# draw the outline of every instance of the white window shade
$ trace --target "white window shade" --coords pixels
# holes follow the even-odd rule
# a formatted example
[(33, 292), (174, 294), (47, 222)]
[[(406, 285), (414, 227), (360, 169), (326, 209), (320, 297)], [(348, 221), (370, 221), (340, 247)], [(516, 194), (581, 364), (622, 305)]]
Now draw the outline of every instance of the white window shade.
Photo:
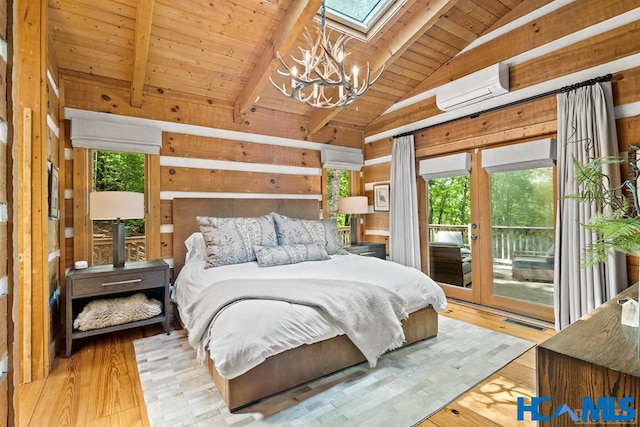
[(321, 161), (324, 168), (328, 169), (347, 170), (357, 171), (361, 170), (364, 163), (364, 156), (362, 152), (348, 151), (325, 149), (321, 149)]
[(419, 163), (419, 175), (427, 181), (433, 179), (461, 176), (467, 176), (470, 174), (471, 164), (471, 156), (468, 152), (441, 157), (422, 160)]
[(162, 145), (162, 133), (161, 129), (151, 127), (87, 119), (77, 118), (72, 118), (71, 122), (71, 136), (72, 146), (106, 151), (127, 152), (150, 154), (158, 154)]
[(557, 155), (556, 146), (556, 140), (552, 138), (545, 139), (507, 146), (484, 150), (482, 154), (482, 166), (488, 173), (504, 172), (533, 169), (547, 167), (552, 167), (555, 163)]

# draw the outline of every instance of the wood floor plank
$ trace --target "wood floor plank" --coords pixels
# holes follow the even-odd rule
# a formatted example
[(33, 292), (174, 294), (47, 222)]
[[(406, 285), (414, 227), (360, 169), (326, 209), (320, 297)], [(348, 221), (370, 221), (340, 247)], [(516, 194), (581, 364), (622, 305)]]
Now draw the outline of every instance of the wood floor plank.
[(72, 358), (77, 358), (79, 365), (78, 376), (79, 374), (78, 389), (76, 393), (75, 400), (77, 411), (75, 419), (75, 427), (85, 426), (87, 422), (87, 415), (90, 402), (92, 376), (94, 372), (94, 365), (95, 347), (96, 339), (92, 339), (80, 340), (76, 345), (78, 347), (76, 353), (72, 355)]
[(76, 395), (77, 371), (77, 359), (69, 358), (71, 359), (56, 359), (54, 362), (53, 371), (46, 379), (46, 385), (41, 395), (36, 409), (33, 414), (33, 420), (31, 425), (38, 425), (39, 420), (47, 419), (56, 420), (56, 426), (69, 426), (74, 425), (74, 420), (78, 409), (73, 404)]
[[(21, 426), (61, 425), (90, 426), (149, 426), (133, 346), (133, 340), (162, 333), (161, 325), (152, 325), (147, 327), (79, 340), (74, 346), (74, 352), (71, 358), (56, 359), (53, 370), (48, 378), (22, 386), (20, 390), (20, 414)], [(516, 421), (516, 400), (518, 396), (532, 396), (535, 392), (535, 349), (531, 349), (486, 380), (423, 422), (420, 427), (485, 426), (513, 425)], [(448, 309), (442, 315), (538, 343), (553, 335), (553, 329), (538, 331), (528, 327), (505, 322), (505, 315), (450, 301)], [(291, 400), (305, 399), (303, 395), (290, 395)], [(517, 425), (525, 426), (534, 424), (524, 422)]]
[(112, 415), (139, 405), (135, 390), (136, 390), (134, 381), (137, 375), (130, 371), (126, 361), (127, 352), (125, 348), (132, 346), (131, 335), (126, 331), (120, 334), (109, 334), (96, 341), (96, 347), (94, 365), (91, 384), (91, 396), (88, 411), (87, 421), (92, 421)]
[(500, 425), (469, 409), (457, 401), (450, 404), (430, 417), (427, 421), (420, 424), (420, 427), (425, 427), (430, 425), (434, 425), (444, 427), (452, 426), (469, 427), (499, 427)]
[(535, 425), (531, 424), (517, 422), (517, 397), (525, 397), (529, 398), (535, 394), (535, 387), (524, 387), (520, 384), (512, 382), (498, 373), (481, 385), (473, 389), (457, 400), (460, 405), (477, 414), (493, 420), (497, 425), (506, 426), (518, 424), (518, 426)]
[(20, 426), (28, 426), (31, 422), (34, 412), (39, 404), (39, 400), (46, 383), (46, 377), (20, 386), (19, 391), (20, 413)]

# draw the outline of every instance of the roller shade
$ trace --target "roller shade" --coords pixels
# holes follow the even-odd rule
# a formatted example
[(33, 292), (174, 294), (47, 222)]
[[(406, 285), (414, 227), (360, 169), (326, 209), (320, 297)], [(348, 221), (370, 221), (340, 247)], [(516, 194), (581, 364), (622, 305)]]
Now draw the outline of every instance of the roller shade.
[(364, 157), (362, 152), (348, 151), (325, 149), (321, 149), (321, 161), (323, 165), (323, 168), (332, 169), (357, 171), (361, 170), (364, 163)]
[(78, 147), (102, 150), (106, 151), (127, 152), (150, 154), (158, 154), (162, 145), (162, 133), (161, 129), (152, 127), (78, 118), (71, 118), (71, 139), (73, 147)]
[(470, 174), (471, 164), (471, 156), (468, 152), (440, 157), (422, 160), (419, 163), (419, 175), (427, 181), (433, 179), (460, 176), (467, 176)]
[(507, 146), (484, 150), (482, 154), (482, 166), (488, 173), (504, 172), (533, 169), (554, 166), (557, 157), (556, 140), (552, 138), (545, 139)]

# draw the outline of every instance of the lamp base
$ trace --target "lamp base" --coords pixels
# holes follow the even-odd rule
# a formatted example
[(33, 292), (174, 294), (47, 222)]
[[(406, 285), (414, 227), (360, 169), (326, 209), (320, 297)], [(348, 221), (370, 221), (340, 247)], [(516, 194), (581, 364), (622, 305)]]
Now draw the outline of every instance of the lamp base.
[(352, 214), (350, 220), (350, 231), (351, 245), (357, 245), (358, 231), (358, 216), (354, 214)]
[(113, 226), (113, 263), (114, 267), (124, 267), (125, 263), (125, 233), (124, 224), (119, 219)]

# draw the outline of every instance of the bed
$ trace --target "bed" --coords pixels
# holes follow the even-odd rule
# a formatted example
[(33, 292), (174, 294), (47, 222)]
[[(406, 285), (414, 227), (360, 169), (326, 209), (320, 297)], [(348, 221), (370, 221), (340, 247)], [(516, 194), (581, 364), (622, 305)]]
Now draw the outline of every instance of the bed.
[[(198, 303), (193, 301), (203, 280), (216, 280), (222, 283), (228, 278), (235, 278), (239, 274), (247, 277), (247, 281), (259, 274), (262, 281), (276, 281), (293, 271), (296, 275), (309, 276), (311, 269), (339, 274), (341, 279), (347, 280), (351, 274), (348, 267), (363, 264), (371, 276), (384, 276), (382, 268), (391, 268), (391, 263), (377, 259), (368, 259), (355, 255), (337, 255), (324, 259), (274, 267), (262, 268), (255, 262), (204, 269), (204, 261), (192, 259), (185, 265), (187, 254), (185, 242), (200, 231), (195, 216), (224, 218), (243, 217), (256, 217), (275, 212), (290, 218), (318, 219), (319, 215), (317, 200), (237, 199), (177, 199), (173, 200), (173, 235), (174, 275), (176, 279), (176, 295), (182, 289), (183, 295), (178, 297), (178, 312), (182, 321), (187, 320), (185, 324), (193, 324), (195, 316), (190, 307)], [(203, 357), (203, 361), (228, 407), (233, 411), (263, 398), (366, 360), (371, 361), (370, 355), (366, 357), (352, 341), (339, 331), (331, 330), (332, 326), (317, 326), (311, 321), (308, 327), (305, 319), (304, 328), (311, 330), (315, 337), (310, 342), (284, 350), (275, 348), (276, 354), (268, 354), (246, 366), (236, 368), (231, 363), (221, 362), (217, 368), (212, 358), (217, 349), (227, 347), (223, 343), (216, 345), (210, 357)], [(432, 304), (414, 302), (409, 309), (410, 315), (401, 323), (404, 334), (404, 345), (435, 336), (438, 328), (437, 314)], [(233, 304), (217, 315), (215, 324), (234, 325), (234, 318), (238, 327), (247, 323), (245, 316), (262, 309), (239, 309), (256, 303), (282, 306), (283, 302), (251, 300)], [(446, 300), (440, 288), (428, 279), (435, 287), (428, 290), (429, 296), (439, 311), (446, 306)], [(324, 319), (323, 315), (309, 312), (319, 310), (293, 304), (288, 304), (296, 309), (294, 316), (313, 315)], [(244, 336), (245, 330), (239, 330), (229, 335)], [(211, 326), (207, 333), (215, 333), (215, 326)], [(253, 339), (248, 339), (246, 345), (253, 344)], [(366, 267), (372, 261), (375, 267)], [(411, 294), (418, 291), (406, 290)], [(194, 330), (188, 328), (191, 335)], [(407, 296), (407, 301), (414, 296)]]

